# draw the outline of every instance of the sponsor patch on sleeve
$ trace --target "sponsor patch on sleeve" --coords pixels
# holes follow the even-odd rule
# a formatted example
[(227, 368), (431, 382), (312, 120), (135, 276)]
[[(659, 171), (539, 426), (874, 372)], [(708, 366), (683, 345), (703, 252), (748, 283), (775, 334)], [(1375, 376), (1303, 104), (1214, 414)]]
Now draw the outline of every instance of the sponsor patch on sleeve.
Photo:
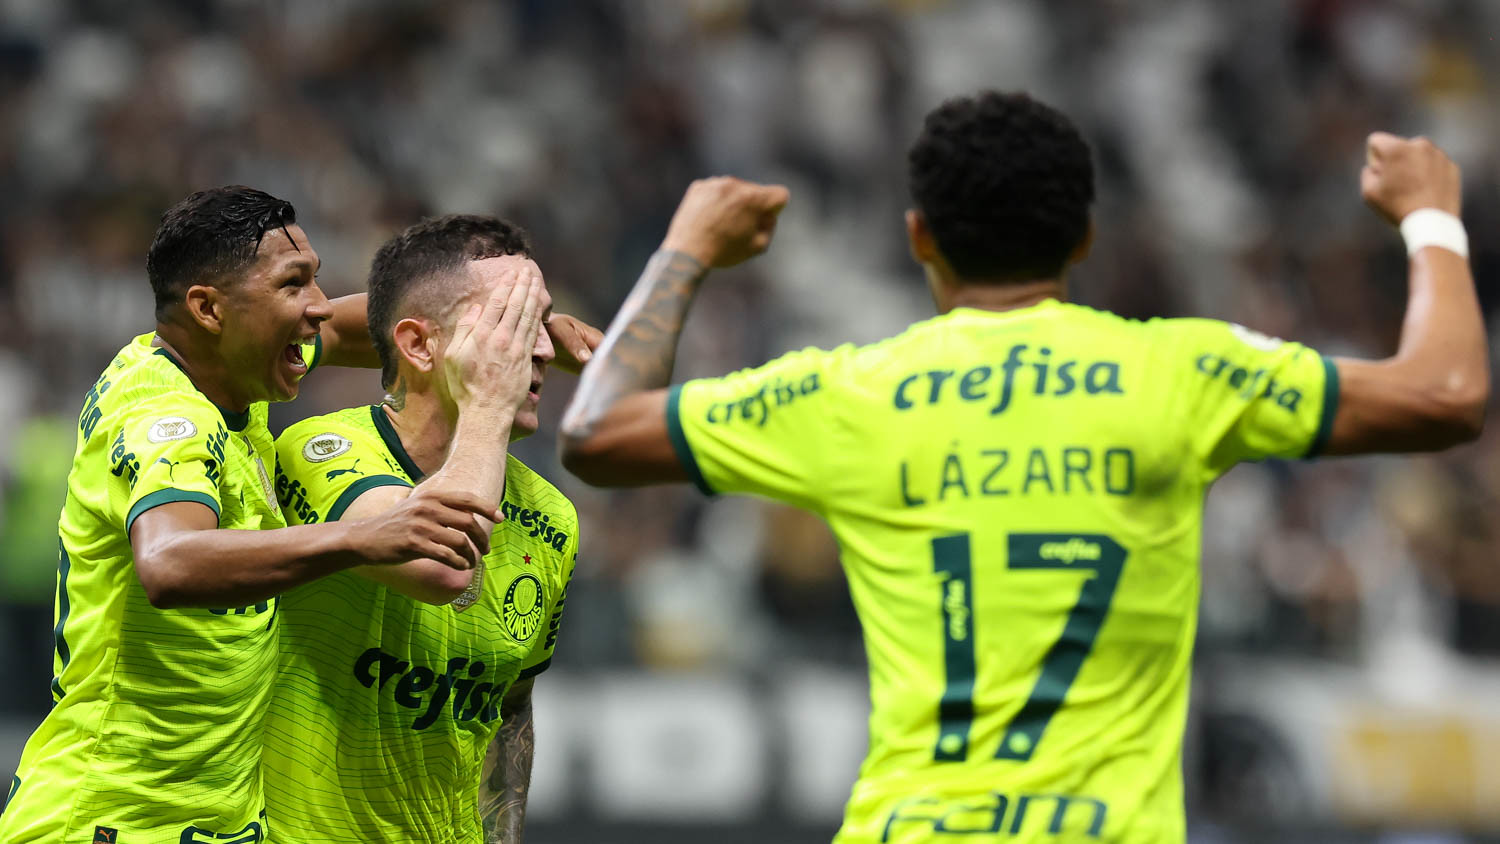
[(330, 432), (317, 435), (309, 439), (305, 444), (302, 451), (304, 457), (308, 462), (318, 463), (327, 461), (345, 453), (353, 446), (351, 441), (339, 435)]
[(190, 420), (180, 416), (170, 416), (159, 419), (152, 424), (147, 433), (148, 440), (153, 443), (161, 443), (186, 439), (196, 435), (197, 431), (196, 425)]

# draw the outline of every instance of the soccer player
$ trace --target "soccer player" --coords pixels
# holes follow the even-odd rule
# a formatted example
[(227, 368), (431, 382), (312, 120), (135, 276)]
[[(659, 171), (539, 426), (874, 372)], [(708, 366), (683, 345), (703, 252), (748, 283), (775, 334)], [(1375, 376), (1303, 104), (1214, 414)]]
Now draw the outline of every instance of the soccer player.
[[(353, 569), (290, 591), (282, 604), (282, 664), (268, 718), (265, 763), (269, 813), (278, 835), (295, 841), (442, 842), (520, 842), (532, 757), (531, 688), (551, 659), (579, 540), (573, 505), (547, 481), (506, 452), (508, 442), (534, 433), (544, 372), (555, 355), (551, 339), (544, 333), (512, 338), (508, 356), (512, 414), (494, 423), (486, 462), (496, 468), (495, 501), (503, 479), (503, 520), (494, 529), (489, 552), (478, 567), (461, 572), (426, 559), (394, 567)], [(494, 217), (460, 215), (436, 218), (413, 226), (380, 248), (369, 276), (369, 327), (383, 364), (384, 402), (302, 420), (279, 436), (277, 490), (289, 521), (311, 524), (363, 519), (399, 504), (423, 478), (458, 459), (450, 453), (457, 407), (441, 376), (445, 338), (465, 334), (465, 309), (532, 284), (545, 309), (551, 304), (524, 231)]]
[(1202, 502), (1209, 483), (1240, 460), (1442, 448), (1478, 436), (1488, 394), (1487, 345), (1466, 256), (1457, 167), (1427, 140), (1371, 135), (1361, 183), (1365, 200), (1407, 237), (1410, 301), (1399, 350), (1385, 361), (1326, 359), (1308, 348), (1221, 322), (1197, 319), (1133, 321), (1067, 302), (1066, 271), (1089, 247), (1093, 178), (1088, 147), (1065, 115), (1024, 95), (988, 92), (950, 101), (931, 112), (908, 157), (914, 206), (906, 218), (911, 251), (923, 268), (939, 314), (873, 346), (794, 352), (761, 367), (666, 389), (683, 317), (708, 268), (732, 265), (765, 248), (786, 192), (725, 178), (696, 183), (688, 190), (661, 246), (615, 320), (564, 417), (562, 454), (568, 469), (598, 486), (690, 480), (706, 493), (752, 493), (801, 505), (827, 518), (838, 538), (869, 654), (872, 707), (869, 751), (846, 809), (838, 842), (1051, 841), (1182, 842), (1185, 834), (1180, 755), (1198, 600)]
[[(291, 587), (352, 566), (402, 563), (422, 555), (447, 568), (469, 570), (489, 542), (475, 515), (499, 518), (495, 502), (461, 489), (473, 479), (456, 472), (376, 518), (306, 527), (285, 528), (267, 467), (275, 462), (265, 403), (295, 397), (302, 376), (320, 360), (358, 359), (366, 339), (363, 296), (330, 304), (314, 281), (319, 262), (289, 203), (250, 188), (231, 187), (195, 193), (167, 211), (148, 254), (147, 267), (157, 306), (156, 331), (137, 337), (114, 358), (86, 396), (60, 529), (54, 706), (27, 744), (0, 819), (0, 842), (162, 844), (207, 841), (261, 842), (266, 834), (261, 771), (262, 720), (279, 654), (276, 595)], [(455, 454), (488, 454), (494, 397), (481, 348), (465, 355), (464, 417), (473, 407), (480, 434), (455, 445)]]

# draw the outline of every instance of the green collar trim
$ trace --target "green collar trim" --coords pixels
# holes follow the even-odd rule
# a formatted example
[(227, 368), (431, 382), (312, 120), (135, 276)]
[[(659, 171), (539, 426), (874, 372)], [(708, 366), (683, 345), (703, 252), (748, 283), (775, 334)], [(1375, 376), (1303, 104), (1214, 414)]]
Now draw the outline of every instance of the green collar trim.
[(371, 405), (371, 414), (373, 423), (389, 451), (414, 483), (420, 482), (425, 475), (409, 455), (401, 441), (399, 436), (384, 409), (384, 404)]
[[(235, 412), (214, 404), (224, 418), (226, 425), (230, 430), (238, 432), (243, 431), (248, 425), (250, 418), (250, 410)], [(191, 379), (182, 363), (165, 348), (159, 347), (153, 353), (166, 359), (187, 377), (192, 384)]]

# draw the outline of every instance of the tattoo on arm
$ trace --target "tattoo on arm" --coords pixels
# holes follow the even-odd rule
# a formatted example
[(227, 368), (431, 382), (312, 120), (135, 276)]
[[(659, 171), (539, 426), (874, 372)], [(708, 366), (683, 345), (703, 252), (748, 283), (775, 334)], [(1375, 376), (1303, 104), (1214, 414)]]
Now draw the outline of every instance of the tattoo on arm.
[(662, 251), (653, 255), (584, 372), (571, 412), (581, 434), (587, 436), (615, 402), (626, 395), (667, 386), (670, 380), (677, 346), (687, 311), (708, 268), (685, 253)]
[(479, 808), (487, 844), (521, 844), (525, 809), (534, 752), (534, 736), (532, 706), (528, 695), (525, 703), (505, 716), (501, 727), (486, 756), (479, 793)]

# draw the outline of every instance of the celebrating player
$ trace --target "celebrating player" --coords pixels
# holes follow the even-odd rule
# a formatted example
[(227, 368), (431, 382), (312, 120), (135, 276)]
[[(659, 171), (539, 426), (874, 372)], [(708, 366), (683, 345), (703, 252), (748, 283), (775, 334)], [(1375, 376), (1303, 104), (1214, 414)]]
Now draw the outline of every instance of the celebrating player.
[(846, 811), (838, 842), (1045, 841), (1183, 842), (1185, 835), (1180, 755), (1199, 590), (1198, 559), (1203, 497), (1212, 480), (1243, 459), (1439, 449), (1478, 436), (1488, 394), (1487, 345), (1466, 256), (1457, 167), (1426, 140), (1372, 134), (1361, 182), (1365, 201), (1406, 236), (1411, 300), (1398, 352), (1382, 361), (1336, 359), (1226, 323), (1192, 319), (1132, 321), (1067, 302), (1066, 271), (1089, 247), (1093, 177), (1088, 147), (1065, 116), (1027, 96), (990, 93), (949, 101), (930, 113), (908, 159), (915, 207), (906, 218), (911, 251), (924, 269), (939, 315), (873, 346), (795, 352), (755, 369), (666, 389), (683, 317), (707, 270), (743, 261), (766, 247), (786, 191), (721, 177), (692, 185), (661, 246), (613, 323), (564, 418), (562, 454), (568, 469), (598, 486), (691, 480), (706, 493), (747, 492), (791, 502), (824, 515), (837, 535), (867, 644), (872, 698), (871, 745)]
[[(356, 569), (292, 590), (282, 602), (283, 662), (267, 721), (266, 772), (269, 812), (278, 834), (296, 840), (519, 842), (532, 760), (532, 679), (550, 663), (578, 541), (575, 508), (552, 485), (507, 453), (507, 442), (534, 433), (543, 374), (554, 355), (552, 340), (527, 322), (551, 305), (524, 231), (494, 217), (448, 216), (415, 225), (380, 248), (370, 274), (369, 328), (382, 361), (387, 400), (304, 420), (279, 436), (277, 490), (290, 522), (310, 523), (361, 519), (386, 511), (431, 482), (422, 479), (463, 459), (488, 477), (504, 514), (481, 565), (465, 572), (423, 559), (392, 567)], [(489, 450), (477, 459), (449, 453), (456, 429), (478, 414), (458, 415), (452, 373), (454, 349), (466, 343), (493, 349), (484, 383), (506, 385), (506, 401), (487, 425)], [(465, 312), (487, 301), (477, 321)]]
[[(148, 272), (157, 303), (157, 330), (136, 338), (112, 360), (87, 396), (79, 423), (79, 439), (61, 524), (54, 707), (25, 747), (0, 827), (4, 842), (96, 841), (162, 844), (204, 840), (262, 841), (266, 829), (260, 764), (262, 716), (278, 660), (275, 594), (350, 566), (392, 564), (427, 555), (446, 568), (469, 571), (489, 542), (475, 515), (498, 517), (493, 501), (449, 487), (406, 501), (375, 520), (286, 529), (266, 467), (275, 459), (265, 403), (295, 397), (301, 378), (319, 359), (357, 358), (365, 337), (364, 298), (329, 303), (314, 280), (319, 262), (289, 203), (250, 188), (232, 187), (196, 193), (167, 211), (148, 255)], [(488, 448), (488, 434), (463, 445)]]

